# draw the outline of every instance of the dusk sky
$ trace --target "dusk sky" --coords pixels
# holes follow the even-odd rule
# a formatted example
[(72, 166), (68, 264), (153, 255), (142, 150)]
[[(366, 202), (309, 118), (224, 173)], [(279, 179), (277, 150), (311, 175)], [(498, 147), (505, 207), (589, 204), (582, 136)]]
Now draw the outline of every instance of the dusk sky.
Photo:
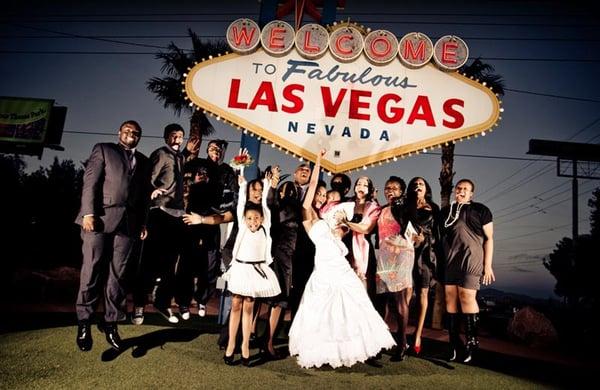
[[(471, 59), (479, 57), (504, 78), (507, 90), (502, 103), (502, 121), (492, 134), (456, 144), (455, 178), (468, 177), (476, 182), (475, 200), (485, 204), (493, 211), (496, 243), (494, 265), (497, 281), (492, 287), (539, 297), (552, 296), (555, 280), (542, 265), (542, 260), (562, 237), (571, 235), (571, 181), (556, 175), (556, 163), (552, 158), (527, 155), (528, 141), (533, 138), (588, 143), (600, 143), (600, 81), (598, 75), (600, 40), (600, 26), (598, 14), (582, 2), (536, 1), (390, 2), (348, 0), (336, 19), (356, 21), (372, 29), (387, 29), (399, 37), (411, 31), (424, 32), (434, 41), (441, 36), (450, 34), (460, 36), (469, 46)], [(55, 156), (80, 162), (86, 159), (94, 143), (116, 141), (117, 127), (123, 120), (136, 119), (144, 129), (139, 149), (147, 155), (162, 144), (162, 130), (167, 123), (178, 122), (188, 129), (188, 115), (177, 116), (163, 107), (146, 88), (146, 83), (152, 76), (161, 76), (161, 63), (153, 57), (172, 41), (187, 50), (192, 46), (186, 35), (188, 27), (206, 39), (223, 38), (229, 23), (242, 16), (258, 21), (260, 5), (256, 0), (224, 2), (128, 2), (79, 5), (75, 2), (10, 2), (0, 18), (0, 96), (47, 98), (69, 108), (62, 142), (65, 152), (46, 150), (43, 159), (26, 158), (29, 170), (49, 164)], [(439, 202), (440, 153), (427, 153), (365, 171), (381, 190), (388, 175), (399, 175), (408, 182), (414, 176), (424, 176), (434, 188), (434, 201)], [(587, 202), (599, 181), (579, 180), (579, 233), (589, 233), (589, 209)], [(277, 162), (290, 174), (299, 161), (263, 145), (260, 158), (261, 167)], [(217, 131), (215, 137), (230, 140), (227, 161), (239, 148), (239, 133), (223, 123), (211, 120)], [(313, 21), (306, 15), (304, 23)]]

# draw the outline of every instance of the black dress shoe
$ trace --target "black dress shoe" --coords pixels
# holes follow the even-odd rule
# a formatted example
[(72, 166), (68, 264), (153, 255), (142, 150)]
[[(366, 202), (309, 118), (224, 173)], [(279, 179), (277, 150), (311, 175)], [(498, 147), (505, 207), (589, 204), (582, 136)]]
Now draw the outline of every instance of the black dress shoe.
[(231, 366), (232, 365), (234, 365), (234, 354), (228, 356), (225, 354), (224, 353), (223, 359), (224, 363)]
[(105, 333), (106, 339), (110, 346), (114, 349), (118, 351), (123, 348), (123, 343), (118, 332), (116, 323), (108, 323), (104, 325), (103, 329)]
[(398, 362), (403, 361), (406, 359), (407, 349), (405, 348), (396, 347), (398, 348), (396, 350), (390, 359), (390, 361), (394, 362)]
[(456, 361), (458, 356), (457, 349), (453, 347), (450, 347), (447, 358), (445, 359), (449, 362), (453, 362)]
[(91, 328), (90, 324), (86, 322), (87, 323), (79, 323), (76, 341), (78, 346), (81, 351), (87, 351), (91, 350), (93, 343), (91, 332)]

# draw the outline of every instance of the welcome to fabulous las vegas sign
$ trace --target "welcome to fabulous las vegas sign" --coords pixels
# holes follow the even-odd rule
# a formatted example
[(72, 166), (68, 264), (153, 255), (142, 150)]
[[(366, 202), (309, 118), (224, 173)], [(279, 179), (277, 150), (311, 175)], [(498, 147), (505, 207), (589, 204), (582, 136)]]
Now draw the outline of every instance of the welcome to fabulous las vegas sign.
[(227, 31), (227, 40), (234, 53), (211, 58), (195, 65), (185, 76), (185, 91), (191, 105), (258, 137), (264, 142), (301, 158), (314, 161), (320, 149), (325, 148), (329, 151), (322, 162), (324, 169), (334, 173), (360, 169), (390, 161), (461, 139), (484, 134), (495, 126), (502, 110), (495, 94), (488, 87), (456, 72), (468, 60), (468, 47), (460, 38), (449, 35), (439, 38), (434, 45), (424, 33), (410, 32), (399, 40), (391, 32), (384, 30), (367, 31), (353, 23), (338, 23), (329, 30), (317, 24), (306, 24), (296, 31), (286, 22), (277, 20), (269, 23), (261, 29), (253, 20), (243, 18), (232, 22)]

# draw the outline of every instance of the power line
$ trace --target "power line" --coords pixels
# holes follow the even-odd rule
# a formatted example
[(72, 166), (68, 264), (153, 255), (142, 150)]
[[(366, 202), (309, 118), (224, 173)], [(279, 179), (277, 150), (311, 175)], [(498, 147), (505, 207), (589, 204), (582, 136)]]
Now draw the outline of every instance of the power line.
[[(574, 42), (578, 43), (585, 42), (600, 42), (600, 39), (582, 38), (532, 38), (518, 37), (514, 38), (502, 37), (483, 37), (479, 36), (475, 37), (465, 36), (460, 36), (464, 40), (497, 41), (513, 41), (556, 42)], [(185, 39), (190, 37), (187, 35), (86, 35), (86, 37), (116, 39)], [(49, 35), (28, 35), (6, 34), (4, 35), (0, 35), (0, 39), (68, 39), (73, 37)], [(216, 38), (225, 39), (225, 35), (203, 35), (199, 38)], [(442, 36), (429, 36), (433, 40), (439, 39)]]
[[(388, 24), (397, 25), (395, 24), (410, 25), (418, 24), (421, 25), (438, 25), (500, 27), (544, 27), (567, 28), (580, 28), (585, 27), (596, 28), (596, 24), (568, 23), (535, 23), (525, 22), (521, 23), (517, 22), (460, 22), (436, 21), (399, 20), (366, 19), (359, 22), (362, 24), (376, 24), (381, 25)], [(176, 19), (166, 19), (162, 18), (158, 19), (92, 19), (30, 19), (18, 18), (10, 18), (11, 22), (15, 20), (22, 23), (162, 23), (230, 23), (234, 20), (230, 18), (224, 19), (202, 18)]]
[(507, 264), (501, 263), (493, 266), (493, 268), (498, 269), (503, 269), (519, 267), (544, 266), (543, 260), (543, 256), (538, 259), (530, 262), (514, 263)]
[[(589, 129), (587, 128), (583, 129), (582, 129), (575, 134), (571, 136), (568, 140), (572, 140), (574, 138), (578, 135), (587, 130)], [(600, 135), (600, 134), (597, 135), (592, 137), (585, 141), (584, 143), (589, 143)]]
[(517, 248), (507, 249), (500, 249), (494, 248), (495, 253), (496, 252), (523, 252), (546, 251), (555, 249), (555, 246), (551, 247), (533, 248), (527, 248), (521, 249)]
[[(487, 155), (465, 154), (455, 153), (454, 156), (471, 158), (486, 159), (499, 159), (503, 160), (524, 161), (536, 161), (549, 162), (553, 162), (556, 160), (546, 159), (540, 159), (523, 157), (503, 156)], [(419, 155), (434, 155), (438, 156), (443, 154), (438, 152), (427, 152)]]
[(542, 258), (538, 258), (534, 259), (529, 259), (527, 260), (523, 259), (512, 262), (501, 262), (503, 263), (498, 262), (494, 264), (494, 267), (499, 266), (508, 266), (519, 265), (528, 264), (539, 263)]
[[(481, 196), (487, 193), (502, 184), (509, 180), (513, 177), (522, 172), (530, 166), (537, 161), (542, 161), (542, 157), (539, 158), (527, 164), (523, 167), (518, 168), (512, 173), (508, 176), (503, 179), (499, 182), (490, 187), (477, 196)], [(587, 124), (577, 131), (567, 139), (567, 141), (572, 139), (583, 132), (590, 128), (600, 121), (600, 117)], [(545, 166), (540, 169), (536, 172), (539, 172), (547, 168)]]
[[(149, 47), (167, 50), (168, 47), (120, 41), (112, 39), (108, 39), (101, 37), (86, 35), (75, 34), (27, 26), (11, 23), (7, 23), (18, 27), (41, 31), (49, 32), (61, 35), (60, 38), (74, 38), (96, 40), (105, 42), (121, 44), (134, 46)], [(528, 94), (532, 95), (559, 98), (569, 100), (592, 102), (599, 103), (600, 100), (595, 99), (566, 96), (513, 89), (506, 88), (505, 90), (511, 92)], [(78, 54), (75, 52), (71, 52), (57, 51), (53, 52), (39, 51), (13, 51), (23, 54)], [(504, 60), (508, 61), (527, 60), (544, 61), (544, 59), (525, 59), (503, 58), (481, 58), (483, 59)], [(131, 52), (113, 52), (120, 55), (124, 54), (157, 54), (155, 53)], [(585, 60), (569, 59), (568, 62), (576, 62), (580, 61), (585, 62), (597, 62), (600, 60)], [(81, 54), (109, 54), (110, 52), (103, 51), (101, 52), (81, 52)], [(549, 61), (565, 61), (565, 59), (554, 59)], [(191, 49), (183, 49), (184, 51), (193, 52)], [(5, 51), (0, 51), (1, 54)]]
[[(97, 135), (114, 137), (116, 133), (112, 132), (87, 131), (81, 131), (67, 130), (62, 132), (65, 133), (85, 135)], [(143, 134), (143, 138), (163, 139), (163, 136), (144, 135)], [(240, 143), (240, 140), (225, 140), (229, 143)], [(203, 141), (210, 141), (214, 139), (212, 138), (204, 138), (203, 136)]]
[[(533, 207), (538, 209), (538, 211), (542, 211), (541, 210), (538, 204), (532, 204), (513, 210), (501, 215), (496, 216), (495, 219), (501, 219), (514, 214), (518, 213), (522, 211), (527, 210)], [(539, 197), (535, 196), (534, 195), (533, 200), (539, 199), (541, 202), (545, 202), (559, 195), (561, 195), (567, 192), (572, 191), (570, 190), (572, 189), (568, 188), (567, 189), (551, 196), (545, 199), (537, 198)], [(527, 202), (531, 200), (532, 199), (527, 199), (523, 202)], [(563, 184), (568, 184), (568, 182), (564, 182)], [(496, 215), (500, 212), (495, 212)], [(505, 208), (501, 210), (505, 210), (507, 208)]]
[(0, 54), (39, 54), (62, 55), (156, 55), (156, 52), (137, 52), (119, 51), (118, 52), (112, 51), (78, 51), (74, 50), (68, 51), (54, 51), (32, 50), (0, 50)]
[[(507, 181), (518, 174), (522, 172), (530, 166), (534, 164), (534, 163), (542, 160), (542, 158), (540, 157), (527, 164), (523, 167), (519, 168), (496, 184), (491, 187), (490, 187), (479, 194), (478, 193), (478, 197), (482, 196), (498, 186), (503, 183)], [(544, 168), (541, 169), (545, 169), (545, 166)]]
[(509, 237), (502, 239), (494, 239), (495, 242), (509, 241), (510, 240), (519, 239), (547, 232), (551, 232), (566, 228), (567, 227), (571, 226), (570, 222), (569, 224), (562, 225), (543, 230), (531, 232), (527, 234), (523, 234), (516, 236)]
[[(100, 38), (133, 39), (168, 39), (189, 38), (189, 35), (85, 35), (86, 37)], [(76, 37), (63, 36), (49, 35), (0, 35), (0, 39), (71, 39)], [(203, 35), (202, 38), (207, 37), (222, 38), (226, 37), (223, 35)]]
[(530, 174), (516, 183), (505, 189), (496, 193), (483, 202), (487, 203), (493, 200), (506, 195), (517, 188), (538, 178), (548, 173), (553, 171), (553, 166), (547, 163), (544, 167)]
[[(502, 13), (443, 13), (403, 12), (393, 12), (389, 13), (385, 12), (357, 12), (347, 13), (343, 12), (338, 12), (339, 17), (356, 15), (379, 16), (446, 16), (451, 17), (460, 16), (473, 17), (471, 16), (486, 17), (493, 17), (495, 18), (500, 16), (505, 17), (557, 17), (556, 13)], [(574, 13), (572, 14), (561, 14), (561, 18), (570, 17), (588, 17), (591, 15), (584, 13)]]
[[(518, 93), (548, 97), (559, 98), (568, 100), (581, 101), (587, 102), (600, 103), (600, 100), (597, 99), (585, 98), (566, 96), (551, 94), (542, 93), (522, 90), (515, 89), (505, 88), (505, 91), (508, 91)], [(584, 61), (574, 61), (577, 62), (586, 62)]]
[[(551, 196), (551, 197), (544, 199), (538, 197), (542, 195), (552, 191), (556, 189), (569, 184), (569, 182), (565, 181), (559, 185), (552, 188), (539, 194), (534, 195), (534, 196), (501, 209), (498, 211), (502, 211), (524, 203), (528, 201), (537, 199), (543, 202), (547, 201), (561, 194), (571, 191), (571, 189), (567, 189)], [(537, 207), (533, 205), (529, 205), (502, 215), (496, 218), (505, 217), (532, 207)], [(514, 189), (518, 186), (523, 184), (521, 181), (512, 187), (504, 191), (504, 193), (509, 193), (510, 191)], [(569, 139), (571, 139), (578, 135), (589, 127), (585, 127), (572, 135)], [(592, 181), (585, 181), (581, 184), (584, 185)], [(540, 173), (536, 178), (540, 176), (540, 175), (544, 173)], [(542, 211), (545, 209), (540, 209), (537, 211)], [(504, 194), (502, 192), (498, 195)], [(530, 179), (533, 180), (534, 178)]]
[[(534, 195), (534, 196), (523, 201), (518, 203), (519, 204), (533, 200), (538, 202), (537, 204), (525, 206), (519, 209), (511, 211), (505, 214), (497, 216), (496, 218), (502, 218), (527, 209), (533, 207), (538, 207), (539, 209), (540, 204), (548, 201), (558, 196), (568, 192), (572, 191), (571, 187), (564, 190), (544, 199), (538, 196), (542, 194)], [(543, 193), (544, 194), (553, 190), (564, 186), (570, 184), (568, 181), (564, 181), (564, 182)], [(496, 215), (501, 211), (515, 206), (516, 205), (509, 206), (495, 212)], [(583, 185), (593, 182), (590, 180), (586, 180), (581, 184)]]
[[(16, 27), (38, 31), (47, 32), (67, 37), (93, 40), (132, 46), (156, 48), (165, 50), (169, 47), (130, 42), (126, 42), (113, 39), (101, 38), (93, 36), (69, 33), (52, 30), (38, 27), (28, 26), (16, 23), (2, 22), (2, 23)], [(477, 57), (481, 59), (490, 61), (523, 61), (546, 62), (572, 62), (595, 63), (600, 62), (600, 59), (552, 58), (520, 58), (498, 57)], [(567, 97), (556, 95), (543, 94), (527, 91), (506, 89), (510, 91), (544, 96), (559, 97), (566, 99), (582, 101), (600, 102), (600, 100), (572, 97)], [(193, 52), (193, 49), (183, 49), (184, 51)], [(59, 51), (51, 53), (53, 54), (64, 53)], [(97, 53), (99, 52), (85, 52), (86, 54)], [(40, 51), (35, 54), (41, 54), (46, 52)], [(123, 52), (117, 52), (114, 54), (123, 54)], [(26, 53), (20, 50), (19, 53)], [(138, 52), (141, 55), (146, 53)], [(107, 52), (100, 52), (104, 54)]]
[(521, 201), (511, 204), (510, 205), (500, 209), (495, 210), (495, 214), (497, 214), (503, 211), (508, 209), (512, 209), (514, 207), (529, 201), (537, 199), (542, 200), (541, 196), (546, 194), (547, 193), (564, 186), (568, 184), (570, 184), (566, 181), (565, 181), (560, 184), (551, 188), (550, 189), (532, 196)]
[[(508, 241), (511, 240), (518, 239), (547, 232), (557, 231), (558, 230), (563, 229), (566, 227), (570, 227), (572, 223), (570, 223), (566, 224), (552, 227), (544, 230), (536, 231), (527, 234), (523, 234), (515, 236), (505, 238), (501, 239), (496, 239), (493, 241), (498, 242)], [(578, 221), (578, 223), (581, 222), (588, 220), (584, 218)]]
[[(469, 57), (469, 59), (473, 59), (478, 58), (483, 60), (492, 61), (510, 61), (533, 62), (564, 62), (587, 63), (595, 63), (600, 62), (600, 59), (583, 59), (553, 58), (528, 58), (506, 57), (481, 57)], [(600, 101), (596, 100), (591, 100), (595, 102), (600, 102)]]
[(258, 17), (260, 13), (250, 13), (220, 12), (213, 12), (208, 11), (200, 13), (170, 13), (166, 12), (154, 13), (121, 13), (117, 14), (113, 13), (109, 14), (102, 14), (98, 13), (88, 14), (60, 14), (58, 13), (54, 14), (50, 13), (40, 14), (25, 14), (21, 13), (17, 14), (5, 14), (5, 18), (26, 17), (31, 17), (35, 18), (44, 17), (121, 17), (125, 16), (130, 17), (135, 17), (139, 16), (143, 17), (148, 16), (231, 16), (238, 15), (249, 18), (254, 17), (252, 16)]
[[(5, 14), (6, 18), (17, 17), (112, 17), (121, 17), (125, 16), (129, 17), (140, 16), (228, 16), (240, 15), (249, 18), (254, 16), (258, 17), (259, 13), (255, 12), (244, 13), (226, 12), (213, 12), (207, 11), (199, 13), (190, 12), (182, 13), (172, 13), (168, 12), (152, 13), (145, 12), (143, 13), (131, 13), (127, 12), (121, 13), (109, 13), (105, 14), (95, 13), (91, 14), (61, 13), (50, 13), (38, 14), (32, 13), (28, 14), (20, 13)], [(442, 13), (404, 12), (353, 12), (351, 13), (342, 11), (337, 13), (338, 16), (343, 17), (356, 15), (375, 16), (431, 16), (454, 17), (458, 16), (465, 17), (504, 17), (557, 17), (556, 13), (452, 13), (448, 12)], [(586, 13), (573, 13), (569, 14), (563, 13), (560, 17), (585, 17), (590, 15)]]
[[(497, 225), (507, 224), (508, 223), (540, 212), (544, 212), (549, 209), (572, 199), (573, 198), (569, 197), (557, 202), (556, 202), (552, 204), (526, 214), (518, 216), (508, 220), (499, 222), (498, 221)], [(579, 194), (578, 197), (580, 197), (590, 193), (596, 189), (594, 188), (591, 189), (585, 192)]]
[(61, 35), (66, 37), (92, 40), (111, 43), (121, 44), (133, 46), (145, 47), (162, 49), (166, 49), (166, 47), (154, 45), (137, 43), (131, 42), (126, 42), (112, 39), (102, 38), (77, 34), (68, 33), (36, 27), (26, 26), (14, 23), (4, 23), (12, 26), (17, 27), (39, 31), (52, 33)]
[[(81, 51), (67, 50), (63, 51), (53, 50), (0, 50), (0, 54), (40, 54), (63, 55), (156, 55), (156, 52), (145, 52), (107, 51)], [(513, 61), (522, 62), (526, 61), (547, 62), (558, 62), (581, 63), (600, 63), (600, 59), (573, 59), (551, 58), (540, 58), (536, 59), (532, 58), (515, 58), (487, 57), (476, 56), (478, 57), (469, 57), (470, 60), (478, 59), (483, 60), (506, 61)], [(581, 98), (561, 97), (566, 99), (596, 102), (600, 102), (600, 100), (596, 100)], [(543, 95), (541, 96), (562, 97), (558, 95)], [(183, 49), (184, 51), (193, 52), (193, 49)], [(140, 46), (144, 46), (141, 44), (125, 43)], [(165, 49), (168, 47), (150, 46)], [(520, 92), (522, 91), (515, 90), (515, 92)], [(537, 93), (530, 92), (533, 94), (539, 94)]]
[(598, 138), (600, 138), (600, 134), (599, 134), (595, 136), (588, 141), (586, 142), (590, 143), (594, 141)]

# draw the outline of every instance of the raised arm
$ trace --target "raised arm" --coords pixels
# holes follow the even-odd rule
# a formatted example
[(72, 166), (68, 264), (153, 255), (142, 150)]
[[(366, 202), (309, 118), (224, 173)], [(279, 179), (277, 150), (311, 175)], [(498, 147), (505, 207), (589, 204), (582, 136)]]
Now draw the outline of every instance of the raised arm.
[(247, 188), (247, 183), (244, 177), (243, 168), (242, 168), (238, 177), (239, 191), (236, 213), (238, 224), (243, 224), (244, 218), (244, 211), (247, 198), (246, 194)]
[(269, 190), (271, 187), (271, 180), (269, 177), (265, 177), (263, 180), (262, 204), (263, 214), (263, 225), (268, 233), (271, 226), (271, 212), (269, 206), (268, 207)]
[(312, 204), (317, 186), (320, 169), (321, 158), (325, 155), (326, 151), (325, 149), (322, 149), (317, 156), (316, 162), (314, 167), (311, 173), (310, 181), (307, 190), (303, 204), (303, 210), (313, 210)]
[(303, 205), (302, 215), (303, 225), (306, 231), (309, 232), (312, 226), (319, 218), (317, 213), (312, 206), (312, 204), (317, 186), (318, 182), (318, 178), (320, 171), (320, 163), (322, 156), (324, 156), (326, 151), (323, 148), (318, 155), (316, 160), (315, 165), (312, 171), (310, 180), (306, 195), (304, 200)]

